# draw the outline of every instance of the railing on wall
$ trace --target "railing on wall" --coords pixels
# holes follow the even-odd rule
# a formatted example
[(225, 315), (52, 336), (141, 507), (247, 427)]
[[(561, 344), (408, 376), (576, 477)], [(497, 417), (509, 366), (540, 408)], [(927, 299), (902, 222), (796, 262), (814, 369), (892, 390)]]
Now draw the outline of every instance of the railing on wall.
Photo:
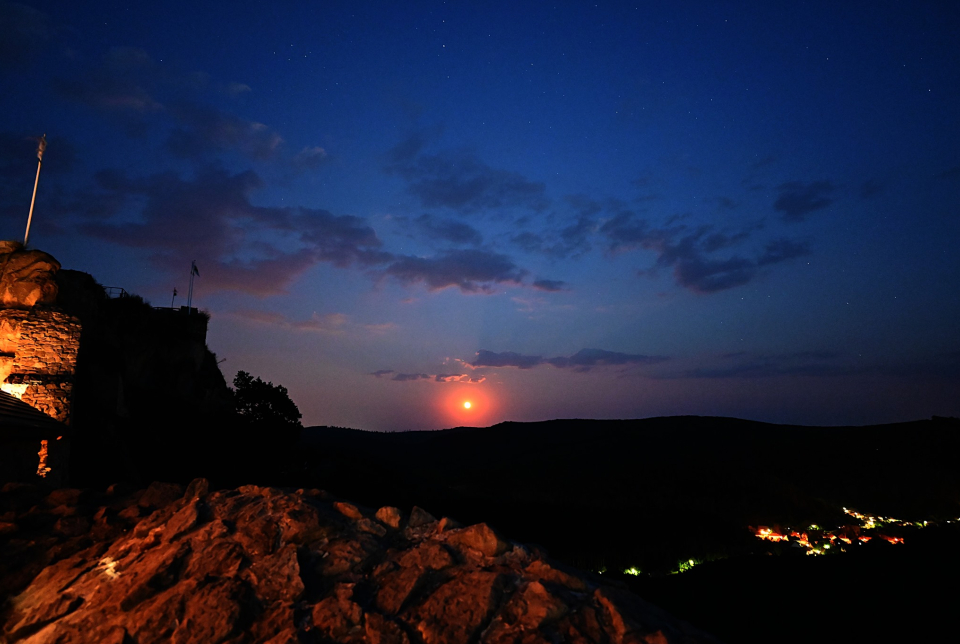
[(128, 297), (128, 293), (122, 287), (118, 287), (106, 286), (104, 289), (108, 297), (113, 298), (119, 298)]

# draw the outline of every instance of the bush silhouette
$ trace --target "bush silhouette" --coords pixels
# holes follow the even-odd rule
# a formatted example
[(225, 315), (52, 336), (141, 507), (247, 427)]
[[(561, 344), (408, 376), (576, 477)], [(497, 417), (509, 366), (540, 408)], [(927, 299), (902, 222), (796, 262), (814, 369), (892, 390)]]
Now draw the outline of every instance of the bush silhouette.
[(300, 422), (301, 414), (295, 403), (290, 399), (287, 389), (281, 385), (275, 385), (271, 382), (264, 382), (260, 377), (254, 378), (247, 372), (239, 371), (234, 380), (234, 400), (237, 413), (248, 423), (264, 428), (292, 431), (297, 434), (302, 427)]

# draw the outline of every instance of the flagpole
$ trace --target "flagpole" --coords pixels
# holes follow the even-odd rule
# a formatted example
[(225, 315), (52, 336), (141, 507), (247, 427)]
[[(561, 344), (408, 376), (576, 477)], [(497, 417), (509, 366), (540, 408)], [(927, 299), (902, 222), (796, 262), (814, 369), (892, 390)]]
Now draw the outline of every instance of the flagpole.
[(45, 133), (39, 142), (37, 154), (38, 156), (38, 165), (28, 218), (23, 246), (26, 247), (28, 243), (29, 236), (38, 184), (40, 171), (42, 163), (42, 155), (46, 147)]
[(189, 287), (188, 294), (188, 314), (192, 314), (192, 299), (194, 284), (194, 278), (197, 273), (196, 262), (197, 261), (193, 260), (191, 266)]

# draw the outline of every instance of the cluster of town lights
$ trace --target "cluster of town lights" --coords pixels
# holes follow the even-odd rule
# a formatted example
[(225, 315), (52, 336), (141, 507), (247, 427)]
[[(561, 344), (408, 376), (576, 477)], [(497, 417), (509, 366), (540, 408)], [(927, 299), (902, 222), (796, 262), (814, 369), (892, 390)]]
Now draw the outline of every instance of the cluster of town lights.
[[(847, 545), (863, 544), (877, 538), (892, 544), (904, 544), (904, 537), (884, 533), (883, 527), (907, 528), (923, 528), (937, 523), (933, 521), (906, 521), (887, 516), (864, 514), (852, 509), (844, 507), (843, 512), (860, 521), (862, 525), (850, 525), (840, 526), (834, 529), (826, 529), (816, 524), (809, 525), (806, 530), (781, 529), (777, 526), (771, 527), (766, 526), (750, 527), (751, 532), (759, 539), (776, 543), (785, 542), (794, 547), (804, 549), (806, 555), (823, 555), (831, 552), (844, 552)], [(686, 572), (702, 562), (694, 559), (678, 562), (678, 567), (671, 574)], [(639, 576), (644, 573), (637, 567), (630, 567), (622, 571), (624, 575)], [(960, 523), (960, 516), (944, 523)], [(602, 574), (608, 571), (603, 567), (596, 572)], [(864, 534), (865, 531), (874, 531), (872, 535)]]
[[(810, 525), (805, 532), (788, 528), (784, 530), (762, 526), (750, 529), (758, 539), (774, 542), (787, 542), (796, 547), (805, 549), (807, 555), (818, 555), (827, 554), (830, 549), (844, 551), (844, 545), (863, 544), (876, 537), (892, 544), (904, 544), (903, 537), (880, 531), (885, 527), (924, 527), (930, 525), (929, 521), (917, 522), (910, 522), (886, 516), (866, 514), (844, 507), (843, 511), (863, 524), (841, 526), (834, 529), (824, 529), (816, 524)], [(872, 535), (865, 534), (866, 531), (874, 531)]]

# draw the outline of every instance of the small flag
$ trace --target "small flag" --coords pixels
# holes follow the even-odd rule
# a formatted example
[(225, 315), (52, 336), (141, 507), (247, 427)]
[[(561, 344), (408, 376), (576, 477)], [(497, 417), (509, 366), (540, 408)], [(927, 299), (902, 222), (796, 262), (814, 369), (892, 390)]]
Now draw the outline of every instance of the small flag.
[(37, 153), (38, 161), (42, 161), (42, 157), (45, 150), (47, 146), (47, 141), (44, 133), (44, 135), (38, 139), (38, 148)]
[(195, 260), (192, 264), (191, 270), (191, 274), (193, 275), (200, 276), (199, 271), (196, 265)]
[(176, 287), (173, 290), (173, 296), (175, 297), (178, 293)]

